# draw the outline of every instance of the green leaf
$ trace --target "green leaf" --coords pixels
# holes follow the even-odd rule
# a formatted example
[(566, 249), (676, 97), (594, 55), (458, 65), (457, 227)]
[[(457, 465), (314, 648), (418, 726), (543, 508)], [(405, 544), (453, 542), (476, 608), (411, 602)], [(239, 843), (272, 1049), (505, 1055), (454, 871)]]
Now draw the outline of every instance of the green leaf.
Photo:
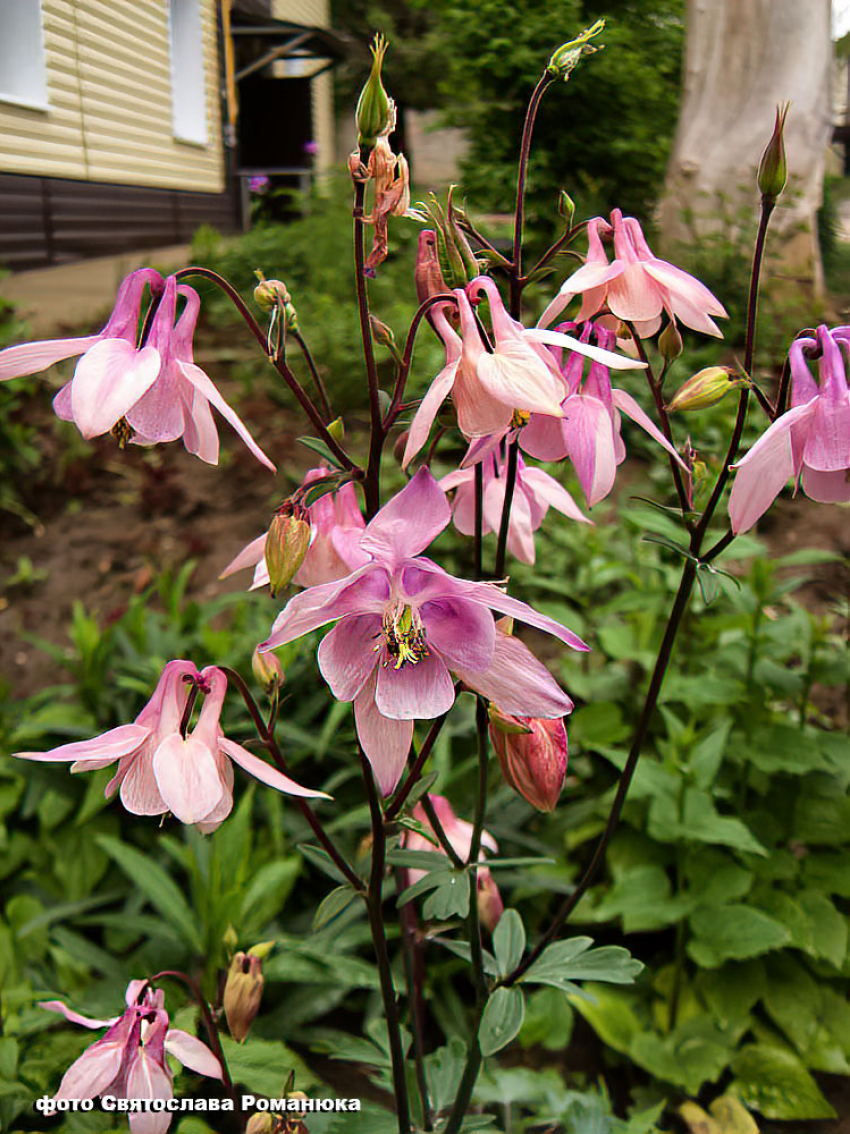
[(496, 989), (489, 999), (482, 1016), (478, 1037), (482, 1053), (486, 1058), (501, 1050), (516, 1037), (522, 1025), (524, 1013), (524, 999), (522, 991), (516, 987), (502, 987)]
[(698, 787), (704, 790), (710, 787), (714, 781), (721, 765), (732, 724), (731, 719), (726, 719), (699, 742), (692, 750), (688, 764)]
[(493, 934), (493, 947), (501, 976), (506, 976), (518, 966), (524, 954), (526, 939), (525, 930), (519, 913), (514, 909), (508, 909), (503, 912)]
[(525, 1015), (523, 1025), (519, 1035), (520, 1044), (525, 1048), (541, 1045), (547, 1050), (558, 1051), (565, 1049), (571, 1037), (574, 1019), (573, 1012), (562, 990), (544, 986), (533, 991), (527, 998)]
[(260, 930), (281, 910), (299, 875), (302, 865), (300, 857), (292, 856), (267, 863), (254, 873), (245, 891), (241, 906), (241, 916), (245, 924)]
[(592, 1000), (571, 995), (569, 1001), (572, 1007), (584, 1017), (607, 1046), (622, 1054), (628, 1052), (635, 1037), (645, 1032), (645, 1027), (633, 1009), (628, 994), (620, 990), (604, 985), (590, 985), (585, 986), (583, 992), (592, 993)]
[(738, 1097), (747, 1106), (760, 1112), (765, 1118), (781, 1120), (835, 1118), (837, 1114), (822, 1094), (816, 1083), (797, 1056), (784, 1049), (763, 1044), (754, 1044), (743, 1047), (733, 1058), (730, 1065), (735, 1077), (728, 1092)]
[(450, 861), (442, 851), (409, 850), (401, 848), (388, 852), (386, 861), (391, 865), (426, 871), (439, 870), (446, 870), (450, 868)]
[(788, 944), (792, 935), (785, 926), (763, 912), (740, 903), (731, 903), (698, 909), (689, 919), (694, 935), (687, 948), (692, 958), (702, 967), (715, 968), (728, 959), (744, 959), (760, 955)]
[(704, 1083), (716, 1081), (727, 1067), (735, 1044), (709, 1019), (697, 1017), (675, 1028), (673, 1032), (663, 1037), (653, 1032), (644, 1032), (633, 1038), (628, 1054), (640, 1065), (657, 1077), (681, 1087), (689, 1094), (696, 1095)]
[(298, 1055), (281, 1042), (250, 1038), (242, 1045), (223, 1033), (220, 1038), (226, 1061), (234, 1083), (244, 1085), (248, 1090), (258, 1094), (274, 1097), (282, 1096), (290, 1072), (295, 1071), (295, 1089), (305, 1090), (317, 1084), (317, 1078)]
[(441, 880), (423, 904), (423, 916), (427, 919), (433, 918), (443, 921), (456, 916), (464, 917), (469, 913), (470, 891), (470, 879), (468, 871), (453, 871), (443, 872)]
[(816, 891), (808, 890), (799, 894), (798, 899), (801, 906), (811, 919), (813, 928), (811, 950), (814, 955), (822, 958), (838, 969), (842, 969), (847, 955), (848, 941), (848, 926), (846, 917), (839, 912), (830, 899), (823, 894)]
[(583, 936), (550, 944), (520, 980), (532, 983), (543, 983), (561, 987), (583, 980), (620, 984), (631, 984), (644, 967), (642, 963), (633, 958), (627, 950), (619, 946), (605, 946), (591, 949), (592, 939)]
[(202, 948), (198, 919), (185, 900), (176, 883), (159, 863), (118, 839), (103, 835), (96, 838), (97, 843), (118, 865), (161, 914), (168, 924), (174, 928), (192, 948), (199, 952)]
[(466, 1044), (456, 1036), (448, 1044), (427, 1055), (424, 1062), (427, 1084), (433, 1107), (436, 1112), (451, 1104), (456, 1095), (462, 1076), (466, 1058)]
[(297, 848), (308, 861), (334, 880), (340, 883), (344, 883), (348, 881), (324, 849), (310, 844), (298, 844)]
[(324, 462), (338, 469), (344, 468), (338, 459), (323, 440), (309, 436), (297, 437), (297, 441), (306, 447), (319, 454), (323, 457)]
[(357, 892), (349, 884), (332, 890), (322, 901), (316, 911), (312, 925), (313, 933), (328, 925), (354, 902), (360, 898)]

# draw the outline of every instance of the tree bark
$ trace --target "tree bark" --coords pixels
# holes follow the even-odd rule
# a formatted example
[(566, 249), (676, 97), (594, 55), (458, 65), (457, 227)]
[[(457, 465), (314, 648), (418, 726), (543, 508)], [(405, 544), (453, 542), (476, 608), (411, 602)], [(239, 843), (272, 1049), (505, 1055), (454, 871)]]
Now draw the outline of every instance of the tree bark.
[(822, 200), (825, 153), (832, 131), (830, 0), (688, 0), (683, 101), (658, 213), (663, 245), (669, 250), (724, 225), (735, 228), (734, 212), (750, 204), (755, 217), (758, 197), (756, 173), (760, 157), (772, 131), (777, 102), (791, 101), (785, 133), (789, 180), (776, 212), (773, 239), (781, 274), (819, 293), (823, 286), (815, 216)]

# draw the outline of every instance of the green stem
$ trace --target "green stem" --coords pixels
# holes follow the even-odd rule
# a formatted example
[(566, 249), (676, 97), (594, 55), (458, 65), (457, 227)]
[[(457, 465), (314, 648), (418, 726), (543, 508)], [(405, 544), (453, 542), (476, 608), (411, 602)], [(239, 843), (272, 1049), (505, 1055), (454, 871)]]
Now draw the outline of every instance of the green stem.
[(384, 820), (370, 764), (361, 750), (361, 765), (370, 811), (372, 830), (372, 862), (366, 900), (372, 938), (379, 975), (389, 1041), (399, 1134), (410, 1134), (410, 1119), (404, 1056), (400, 1030), (400, 1022), (382, 913), (382, 892), (386, 861), (386, 837)]
[(325, 387), (308, 346), (302, 335), (298, 329), (294, 329), (290, 332), (301, 350), (313, 380), (326, 420), (330, 422), (333, 418), (333, 414)]
[(555, 79), (545, 70), (537, 84), (530, 98), (523, 127), (518, 168), (513, 244), (513, 260), (510, 268), (511, 288), (511, 313), (514, 319), (521, 319), (523, 282), (522, 277), (522, 248), (527, 174), (534, 126), (540, 103), (547, 88)]
[(364, 225), (364, 209), (366, 189), (366, 181), (356, 179), (355, 184), (355, 195), (353, 211), (354, 236), (355, 276), (363, 352), (367, 374), (371, 425), (369, 454), (364, 486), (367, 520), (373, 518), (380, 506), (380, 463), (385, 436), (382, 419), (378, 378), (370, 316), (367, 284), (365, 272)]

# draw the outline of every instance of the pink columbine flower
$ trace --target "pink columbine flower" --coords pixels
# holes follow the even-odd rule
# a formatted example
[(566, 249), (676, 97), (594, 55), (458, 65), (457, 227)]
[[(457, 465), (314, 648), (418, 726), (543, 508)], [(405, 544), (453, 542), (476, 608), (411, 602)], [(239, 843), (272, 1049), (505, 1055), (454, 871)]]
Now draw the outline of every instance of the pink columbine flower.
[[(727, 317), (724, 307), (705, 286), (689, 274), (654, 255), (646, 243), (640, 224), (635, 218), (624, 217), (619, 209), (613, 209), (609, 225), (601, 216), (588, 221), (589, 248), (586, 262), (564, 282), (558, 295), (546, 309), (540, 321), (540, 326), (547, 326), (568, 304), (575, 295), (582, 294), (583, 300), (577, 321), (584, 322), (600, 311), (606, 303), (611, 312), (620, 319), (632, 322), (641, 337), (648, 337), (658, 331), (662, 310), (697, 331), (720, 337), (722, 333), (710, 316)], [(615, 258), (609, 265), (600, 234), (613, 231)]]
[[(567, 490), (557, 481), (543, 470), (527, 466), (519, 456), (508, 530), (507, 550), (520, 561), (530, 564), (535, 562), (534, 532), (540, 528), (550, 506), (569, 518), (584, 523), (589, 523)], [(499, 533), (507, 483), (505, 460), (491, 451), (483, 457), (483, 490), (482, 533)], [(461, 468), (441, 478), (439, 483), (445, 492), (455, 489), (452, 511), (454, 525), (460, 533), (471, 536), (475, 531), (475, 473), (473, 468)]]
[[(617, 467), (625, 458), (626, 452), (622, 439), (620, 413), (624, 413), (639, 425), (686, 469), (680, 456), (634, 399), (623, 390), (612, 388), (609, 368), (592, 359), (587, 377), (583, 379), (584, 358), (571, 352), (563, 362), (563, 374), (569, 392), (561, 405), (561, 418), (535, 414), (519, 435), (521, 448), (536, 459), (557, 460), (570, 457), (589, 506), (593, 506), (607, 495), (613, 486)], [(582, 342), (594, 335), (602, 348), (613, 345), (615, 333), (589, 321), (581, 331)], [(574, 329), (576, 324), (566, 322), (563, 327)]]
[(564, 720), (514, 716), (503, 713), (495, 706), (491, 706), (489, 733), (507, 783), (534, 807), (543, 812), (553, 811), (558, 802), (566, 775), (568, 763), (568, 737)]
[[(448, 841), (461, 860), (468, 860), (472, 847), (473, 825), (457, 817), (447, 798), (429, 792), (429, 798)], [(477, 869), (477, 898), (480, 922), (491, 934), (504, 911), (503, 901), (489, 869), (482, 865)], [(408, 850), (434, 851), (438, 848), (424, 836), (408, 829), (403, 834), (403, 844)], [(498, 845), (490, 833), (483, 829), (481, 836), (481, 849), (478, 858), (479, 864), (486, 861), (485, 849), (497, 853)], [(425, 829), (433, 834), (433, 829), (421, 801), (414, 809), (413, 816)], [(424, 876), (424, 870), (408, 869), (409, 885), (413, 884)]]
[[(121, 1016), (105, 1020), (94, 1019), (73, 1011), (60, 1001), (41, 1002), (39, 1007), (61, 1014), (71, 1022), (90, 1029), (108, 1028), (106, 1033), (86, 1050), (67, 1070), (53, 1101), (93, 1099), (108, 1094), (120, 1099), (165, 1100), (173, 1098), (172, 1075), (165, 1055), (171, 1055), (185, 1066), (199, 1074), (221, 1080), (222, 1069), (218, 1059), (205, 1044), (185, 1031), (169, 1027), (169, 1018), (164, 1006), (164, 992), (152, 988), (147, 981), (135, 980), (128, 985), (125, 997), (126, 1009)], [(128, 1114), (132, 1134), (165, 1134), (171, 1123), (171, 1113), (138, 1111)]]
[[(232, 810), (233, 761), (258, 780), (282, 792), (295, 796), (328, 798), (324, 793), (304, 788), (238, 744), (224, 736), (219, 722), (227, 685), (225, 673), (212, 665), (199, 672), (191, 661), (175, 660), (166, 664), (153, 696), (132, 724), (119, 726), (93, 739), (61, 745), (45, 753), (21, 752), (14, 755), (34, 761), (72, 761), (71, 773), (97, 770), (118, 761), (118, 770), (104, 789), (108, 798), (118, 790), (125, 809), (137, 815), (160, 815), (170, 812), (182, 822), (197, 825), (202, 834), (215, 830)], [(192, 683), (206, 694), (194, 731), (182, 734), (181, 727)]]
[[(566, 392), (561, 373), (551, 353), (543, 344), (553, 344), (577, 352), (616, 369), (644, 369), (644, 363), (599, 348), (561, 332), (535, 328), (529, 329), (510, 317), (505, 309), (495, 282), (488, 277), (480, 276), (470, 282), (465, 290), (454, 291), (460, 316), (461, 338), (449, 325), (442, 310), (434, 311), (434, 326), (446, 346), (446, 365), (431, 385), (412, 422), (403, 461), (405, 467), (425, 443), (434, 419), (443, 401), (451, 393), (457, 411), (459, 428), (468, 439), (504, 433), (509, 427), (515, 412), (537, 412), (560, 418), (562, 411), (560, 405)], [(488, 352), (481, 339), (469, 299), (479, 300), (483, 295), (488, 299), (495, 342), (493, 352)]]
[(519, 640), (497, 635), (493, 609), (555, 635), (574, 649), (587, 650), (585, 644), (568, 629), (490, 584), (457, 579), (420, 554), (450, 522), (451, 510), (444, 492), (425, 467), (367, 525), (359, 545), (372, 559), (341, 580), (309, 588), (289, 600), (260, 650), (274, 649), (335, 620), (338, 624), (325, 636), (318, 650), (319, 668), (337, 700), (353, 702), (358, 737), (384, 795), (391, 793), (402, 774), (412, 738), (415, 720), (438, 717), (451, 707), (456, 697), (452, 675), (509, 711), (544, 717), (564, 716), (573, 705), (545, 668)]
[[(292, 582), (305, 588), (340, 579), (369, 560), (369, 555), (359, 549), (359, 541), (365, 527), (365, 522), (357, 502), (356, 491), (353, 483), (348, 482), (333, 493), (327, 493), (306, 509), (311, 529), (310, 547)], [(248, 567), (255, 567), (251, 590), (268, 585), (269, 575), (265, 560), (266, 532), (243, 548), (219, 576), (223, 578)], [(329, 475), (329, 469), (323, 465), (307, 472), (302, 483), (306, 486)]]
[[(850, 392), (840, 347), (850, 354), (850, 327), (839, 327), (830, 332), (826, 325), (820, 325), (816, 338), (799, 338), (792, 344), (789, 354), (792, 380), (790, 409), (777, 419), (733, 468), (738, 469), (729, 500), (729, 510), (732, 529), (736, 534), (749, 530), (765, 512), (789, 480), (793, 479), (796, 488), (801, 481), (805, 494), (817, 502), (834, 503), (850, 501)], [(819, 350), (817, 383), (812, 375), (805, 354)]]
[[(98, 335), (18, 345), (0, 352), (0, 381), (35, 373), (64, 358), (82, 354), (72, 378), (53, 399), (54, 410), (61, 419), (74, 422), (87, 440), (115, 430), (123, 442), (147, 445), (183, 438), (186, 448), (208, 463), (218, 463), (219, 442), (210, 404), (230, 423), (256, 458), (273, 471), (275, 466), (256, 444), (237, 414), (229, 407), (206, 373), (193, 362), (192, 342), (200, 305), (198, 294), (171, 276), (165, 281), (152, 269), (141, 269), (123, 280), (110, 321)], [(160, 298), (145, 346), (137, 346), (138, 326), (144, 289), (147, 284)], [(186, 305), (175, 327), (177, 295), (185, 297)]]

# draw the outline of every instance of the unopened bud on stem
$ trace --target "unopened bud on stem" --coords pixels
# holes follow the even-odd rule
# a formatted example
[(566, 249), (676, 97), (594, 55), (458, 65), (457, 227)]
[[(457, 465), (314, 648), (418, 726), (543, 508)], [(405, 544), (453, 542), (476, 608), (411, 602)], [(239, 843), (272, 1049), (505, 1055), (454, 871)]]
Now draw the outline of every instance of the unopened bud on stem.
[(510, 716), (491, 704), (489, 709), (490, 737), (498, 757), (505, 779), (512, 788), (538, 810), (546, 812), (553, 810), (557, 804), (567, 772), (568, 756), (568, 740), (565, 724), (562, 718), (550, 719)]
[(373, 147), (379, 135), (386, 133), (392, 121), (392, 102), (382, 84), (381, 71), (388, 44), (383, 35), (377, 33), (370, 48), (373, 58), (371, 73), (361, 92), (355, 114), (355, 122), (358, 135), (358, 144), (362, 147)]
[(234, 1039), (241, 1043), (245, 1038), (259, 1009), (264, 983), (261, 959), (256, 955), (239, 952), (233, 956), (228, 974), (223, 997), (224, 1008), (229, 1028)]
[(265, 551), (265, 560), (269, 575), (271, 591), (273, 595), (289, 584), (301, 566), (310, 544), (311, 527), (307, 511), (301, 506), (288, 501), (274, 515), (267, 536)]
[(775, 123), (773, 133), (760, 161), (757, 181), (759, 189), (763, 197), (773, 201), (782, 193), (787, 180), (787, 167), (784, 143), (784, 132), (785, 122), (790, 102), (783, 105), (777, 105)]
[(683, 350), (683, 342), (682, 337), (675, 322), (671, 320), (666, 326), (660, 335), (658, 341), (659, 351), (665, 362), (671, 363), (681, 355)]
[(561, 217), (565, 219), (568, 228), (572, 227), (576, 211), (576, 207), (575, 203), (571, 197), (565, 190), (561, 190), (558, 199), (558, 211)]
[(726, 367), (712, 366), (695, 373), (677, 391), (667, 407), (668, 412), (692, 411), (710, 407), (719, 403), (733, 389), (740, 388), (748, 385), (747, 379)]
[(280, 661), (274, 653), (270, 652), (261, 653), (257, 647), (252, 656), (252, 670), (256, 680), (267, 694), (271, 694), (284, 683), (284, 674)]
[(595, 46), (590, 44), (589, 40), (602, 32), (605, 26), (605, 19), (600, 19), (572, 40), (561, 45), (553, 54), (546, 69), (548, 74), (554, 78), (562, 78), (567, 82), (570, 74), (584, 54), (590, 54), (600, 50), (603, 45)]

